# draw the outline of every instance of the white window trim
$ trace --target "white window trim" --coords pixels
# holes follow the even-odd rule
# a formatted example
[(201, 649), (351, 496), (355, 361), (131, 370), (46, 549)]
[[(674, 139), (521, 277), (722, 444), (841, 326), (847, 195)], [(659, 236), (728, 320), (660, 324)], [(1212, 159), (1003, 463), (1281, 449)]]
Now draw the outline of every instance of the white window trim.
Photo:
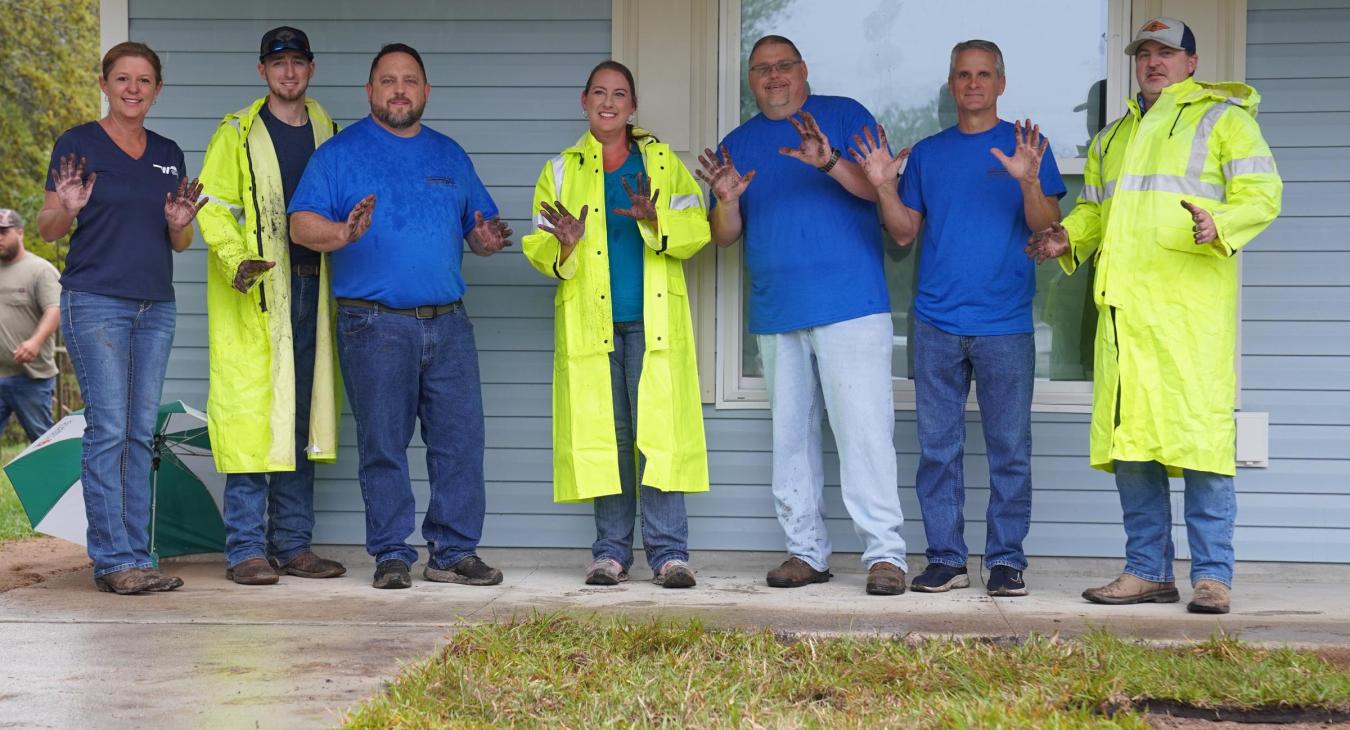
[[(717, 252), (717, 286), (716, 409), (767, 409), (769, 405), (764, 378), (743, 377), (743, 339), (744, 325), (742, 313), (742, 257), (739, 242)], [(740, 0), (723, 0), (720, 9), (718, 88), (718, 135), (719, 139), (739, 125), (740, 61)], [(1134, 25), (1131, 16), (1131, 0), (1112, 0), (1108, 16), (1107, 79), (1108, 119), (1114, 119), (1125, 110), (1123, 102), (1129, 88), (1131, 69), (1124, 55), (1125, 35)], [(1091, 411), (1092, 385), (1091, 381), (1055, 381), (1036, 379), (1032, 410), (1038, 412), (1086, 413)], [(903, 411), (915, 410), (913, 379), (898, 379), (894, 380), (895, 409)], [(1081, 159), (1061, 162), (1062, 173), (1082, 175), (1083, 166)], [(968, 410), (977, 410), (974, 387), (966, 405)]]

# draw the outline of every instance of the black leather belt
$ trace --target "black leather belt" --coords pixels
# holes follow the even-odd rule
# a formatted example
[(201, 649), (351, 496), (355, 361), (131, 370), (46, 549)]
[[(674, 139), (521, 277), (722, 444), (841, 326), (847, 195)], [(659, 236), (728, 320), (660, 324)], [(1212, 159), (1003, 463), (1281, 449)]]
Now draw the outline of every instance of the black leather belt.
[(319, 264), (298, 264), (291, 267), (293, 275), (306, 278), (319, 277)]
[(336, 300), (339, 305), (350, 306), (414, 317), (418, 319), (429, 319), (454, 312), (462, 306), (462, 300), (440, 305), (425, 305), (412, 308), (393, 308), (373, 301), (343, 298), (339, 297)]

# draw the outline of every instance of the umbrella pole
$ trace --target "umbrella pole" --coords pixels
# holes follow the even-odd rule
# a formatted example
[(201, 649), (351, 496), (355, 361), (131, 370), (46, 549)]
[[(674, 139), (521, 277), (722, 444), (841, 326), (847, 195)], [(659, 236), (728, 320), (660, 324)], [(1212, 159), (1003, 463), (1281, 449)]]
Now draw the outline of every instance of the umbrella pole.
[(151, 518), (149, 529), (151, 558), (155, 569), (159, 568), (159, 558), (156, 547), (156, 536), (155, 532), (157, 520), (157, 489), (158, 473), (161, 461), (160, 450), (164, 440), (163, 433), (157, 433), (152, 444), (152, 473)]

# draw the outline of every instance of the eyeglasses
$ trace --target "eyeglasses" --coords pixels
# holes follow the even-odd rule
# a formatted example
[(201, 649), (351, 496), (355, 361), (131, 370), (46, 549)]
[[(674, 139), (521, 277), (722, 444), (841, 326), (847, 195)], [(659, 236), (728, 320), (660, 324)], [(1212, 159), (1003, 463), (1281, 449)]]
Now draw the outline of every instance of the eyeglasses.
[(751, 75), (761, 76), (767, 74), (772, 69), (784, 74), (791, 72), (797, 65), (804, 62), (800, 58), (793, 60), (784, 60), (773, 64), (767, 63), (763, 63), (752, 66), (748, 69)]

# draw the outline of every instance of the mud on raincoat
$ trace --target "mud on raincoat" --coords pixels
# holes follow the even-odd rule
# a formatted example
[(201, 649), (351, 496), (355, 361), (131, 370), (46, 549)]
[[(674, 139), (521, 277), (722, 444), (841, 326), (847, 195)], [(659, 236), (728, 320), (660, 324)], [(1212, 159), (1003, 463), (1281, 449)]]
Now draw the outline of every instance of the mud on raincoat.
[[(609, 363), (613, 327), (610, 297), (602, 146), (588, 131), (578, 142), (544, 165), (532, 198), (536, 227), (544, 221), (538, 214), (541, 202), (560, 200), (575, 215), (589, 205), (585, 235), (565, 262), (559, 263), (560, 244), (554, 236), (537, 229), (523, 238), (524, 254), (539, 271), (559, 281), (555, 299), (555, 350), (553, 384), (554, 501), (576, 501), (621, 493)], [(638, 129), (635, 134), (656, 200), (657, 220), (637, 223), (644, 241), (643, 317), (646, 346), (639, 386), (636, 447), (647, 459), (639, 483), (666, 491), (696, 492), (709, 490), (706, 448), (690, 311), (682, 263), (710, 241), (710, 231), (697, 182), (670, 148)]]
[[(295, 378), (290, 313), (289, 227), (279, 169), (270, 137), (258, 114), (266, 97), (223, 119), (208, 146), (200, 178), (209, 201), (196, 217), (208, 250), (207, 296), (210, 349), (210, 384), (207, 413), (216, 468), (223, 473), (251, 473), (295, 470), (296, 466), (295, 431)], [(336, 459), (340, 390), (334, 334), (335, 313), (326, 255), (321, 260), (315, 360), (307, 452), (311, 461), (330, 462)], [(251, 259), (275, 260), (276, 266), (257, 278), (247, 294), (231, 286), (240, 261)], [(317, 147), (336, 133), (336, 125), (317, 101), (305, 100)]]
[[(1059, 262), (1068, 274), (1096, 255), (1094, 298), (1099, 310), (1095, 349), (1090, 458), (1092, 467), (1111, 471), (1113, 460), (1161, 462), (1176, 477), (1182, 468), (1228, 475), (1235, 474), (1235, 357), (1239, 271), (1236, 254), (1272, 222), (1280, 212), (1282, 187), (1273, 158), (1255, 120), (1260, 95), (1243, 83), (1201, 83), (1190, 79), (1168, 86), (1145, 115), (1131, 99), (1128, 113), (1094, 137), (1085, 167), (1084, 191), (1064, 223), (1072, 246)], [(1209, 211), (1215, 222), (1219, 240), (1200, 246), (1194, 242), (1191, 215), (1179, 204), (1183, 199)]]

